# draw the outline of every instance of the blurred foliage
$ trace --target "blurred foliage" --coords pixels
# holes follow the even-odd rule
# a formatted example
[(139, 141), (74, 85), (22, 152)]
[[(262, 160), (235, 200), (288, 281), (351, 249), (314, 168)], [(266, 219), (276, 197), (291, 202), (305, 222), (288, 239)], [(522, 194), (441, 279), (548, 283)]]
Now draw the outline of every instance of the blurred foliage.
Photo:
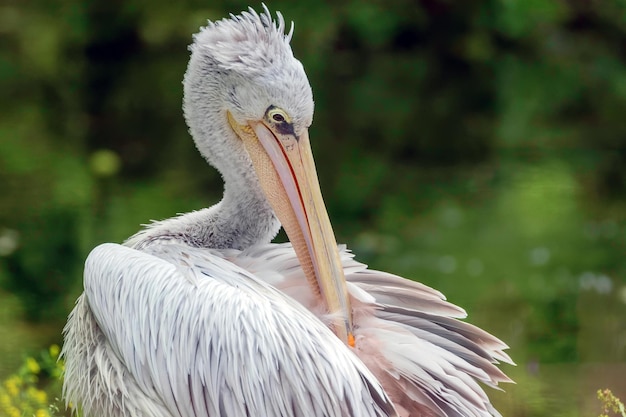
[[(315, 94), (316, 113), (311, 136), (327, 205), (339, 240), (348, 242), (363, 262), (426, 282), (447, 294), (450, 300), (467, 308), (471, 321), (485, 327), (512, 344), (512, 356), (523, 365), (515, 373), (522, 386), (509, 390), (520, 396), (511, 402), (509, 415), (535, 415), (561, 409), (542, 397), (549, 388), (565, 397), (577, 389), (571, 381), (548, 384), (550, 363), (626, 362), (626, 121), (626, 0), (416, 0), (320, 2), (279, 0), (267, 4), (297, 24), (292, 48), (307, 70)], [(248, 7), (245, 1), (146, 1), (62, 0), (54, 3), (34, 0), (28, 2), (8, 1), (0, 5), (0, 225), (0, 305), (12, 306), (17, 295), (25, 320), (50, 321), (59, 329), (80, 289), (82, 264), (89, 250), (100, 241), (123, 241), (143, 223), (213, 204), (221, 196), (222, 180), (196, 153), (181, 115), (182, 81), (192, 34), (209, 19), (218, 19)], [(14, 330), (13, 321), (0, 323), (0, 335)], [(611, 387), (624, 398), (624, 384)]]
[(609, 417), (609, 412), (611, 411), (616, 415), (621, 415), (622, 417), (626, 417), (626, 409), (624, 405), (619, 398), (615, 397), (613, 393), (608, 388), (603, 390), (598, 390), (597, 394), (598, 398), (601, 402), (602, 406), (602, 412), (599, 417)]
[[(27, 357), (17, 372), (4, 380), (0, 386), (0, 415), (8, 417), (22, 417), (26, 416), (41, 417), (50, 417), (61, 416), (66, 407), (60, 406), (61, 383), (59, 379), (63, 371), (63, 364), (58, 360), (60, 349), (58, 345), (54, 345), (40, 353), (37, 358), (33, 357)], [(50, 398), (49, 393), (53, 393), (54, 397)]]

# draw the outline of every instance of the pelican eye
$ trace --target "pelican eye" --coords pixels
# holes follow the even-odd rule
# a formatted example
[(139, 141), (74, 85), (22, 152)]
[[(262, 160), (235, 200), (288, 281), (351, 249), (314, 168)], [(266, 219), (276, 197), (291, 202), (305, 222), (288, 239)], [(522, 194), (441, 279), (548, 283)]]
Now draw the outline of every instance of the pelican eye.
[(290, 118), (282, 109), (272, 106), (271, 105), (267, 112), (267, 117), (269, 120), (279, 124), (286, 123), (290, 123)]
[(295, 136), (294, 127), (291, 119), (287, 113), (283, 110), (275, 106), (270, 106), (267, 110), (264, 117), (265, 121), (272, 130), (277, 133), (284, 135), (291, 135)]

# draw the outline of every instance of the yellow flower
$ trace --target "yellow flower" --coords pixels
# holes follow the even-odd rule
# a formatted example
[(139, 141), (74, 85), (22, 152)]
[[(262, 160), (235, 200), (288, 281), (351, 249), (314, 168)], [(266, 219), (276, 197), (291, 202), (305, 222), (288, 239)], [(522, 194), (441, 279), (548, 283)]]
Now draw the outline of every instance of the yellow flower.
[(8, 413), (9, 417), (21, 417), (21, 413), (19, 409), (15, 407), (11, 406), (8, 410)]
[(11, 405), (12, 404), (11, 397), (4, 392), (3, 392), (1, 393), (0, 394), (0, 410), (3, 409), (8, 409)]
[(35, 414), (35, 417), (49, 417), (50, 415), (48, 411), (49, 410), (43, 409), (38, 409)]
[(29, 398), (33, 400), (39, 404), (46, 404), (47, 402), (47, 393), (32, 386), (27, 389), (27, 394)]
[(29, 371), (34, 374), (38, 374), (41, 370), (39, 363), (33, 358), (29, 356), (26, 360), (26, 366)]
[(54, 344), (49, 347), (49, 352), (51, 357), (56, 359), (58, 356), (60, 352), (60, 348), (58, 345)]
[(4, 385), (6, 389), (10, 396), (15, 397), (19, 394), (20, 388), (22, 382), (20, 378), (19, 377), (14, 375), (10, 377), (5, 381)]

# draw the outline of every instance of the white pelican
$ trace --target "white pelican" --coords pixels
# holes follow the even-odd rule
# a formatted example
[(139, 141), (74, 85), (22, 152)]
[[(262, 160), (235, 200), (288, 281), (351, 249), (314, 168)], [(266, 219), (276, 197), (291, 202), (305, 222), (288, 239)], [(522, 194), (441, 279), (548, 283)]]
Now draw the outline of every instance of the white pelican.
[[(69, 318), (65, 330), (64, 356), (66, 363), (64, 390), (66, 400), (82, 407), (84, 417), (148, 416), (153, 417), (220, 417), (457, 416), (482, 416), (497, 415), (478, 381), (490, 386), (509, 380), (495, 365), (500, 361), (510, 362), (505, 344), (481, 329), (458, 320), (465, 311), (445, 301), (442, 294), (426, 286), (390, 274), (369, 270), (336, 244), (320, 192), (307, 134), (313, 115), (312, 94), (305, 72), (289, 46), (294, 26), (286, 35), (280, 12), (275, 22), (266, 7), (260, 16), (253, 10), (210, 24), (195, 36), (184, 84), (186, 120), (199, 151), (224, 176), (224, 198), (212, 207), (153, 224), (121, 245), (107, 243), (94, 248), (86, 261), (83, 292)], [(291, 244), (270, 244), (282, 223)]]

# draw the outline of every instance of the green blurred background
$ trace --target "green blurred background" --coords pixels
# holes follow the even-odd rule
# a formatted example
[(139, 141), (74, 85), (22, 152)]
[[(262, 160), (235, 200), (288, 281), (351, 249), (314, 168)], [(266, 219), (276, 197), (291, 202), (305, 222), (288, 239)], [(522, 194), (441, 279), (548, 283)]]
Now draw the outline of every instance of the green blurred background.
[[(504, 368), (518, 383), (490, 393), (498, 408), (507, 416), (597, 416), (596, 389), (608, 387), (624, 399), (626, 391), (626, 0), (414, 0), (325, 2), (304, 0), (267, 2), (297, 24), (292, 48), (307, 70), (316, 100), (316, 117), (310, 132), (324, 194), (338, 240), (347, 243), (364, 263), (430, 284), (468, 311), (470, 320), (509, 342), (517, 367)], [(222, 178), (197, 155), (181, 113), (182, 85), (191, 35), (207, 22), (246, 9), (249, 3), (233, 1), (62, 0), (7, 1), (0, 7), (0, 380), (15, 371), (25, 356), (60, 341), (61, 328), (81, 287), (82, 262), (91, 248), (103, 241), (121, 242), (146, 222), (211, 205), (220, 199)]]

